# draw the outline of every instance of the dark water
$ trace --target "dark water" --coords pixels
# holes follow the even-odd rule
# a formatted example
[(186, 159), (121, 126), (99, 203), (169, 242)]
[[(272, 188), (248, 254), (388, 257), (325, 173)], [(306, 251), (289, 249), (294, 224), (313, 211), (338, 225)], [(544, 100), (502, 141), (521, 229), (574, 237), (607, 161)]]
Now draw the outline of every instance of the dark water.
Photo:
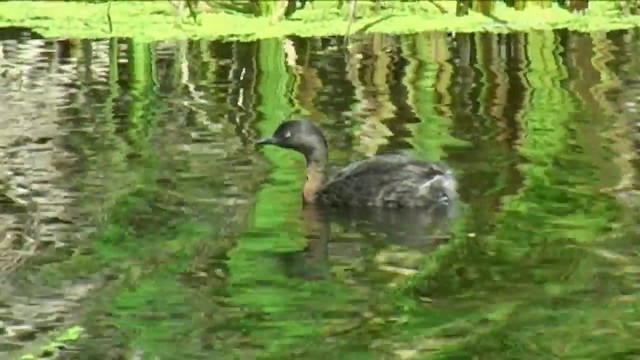
[[(185, 41), (148, 44), (126, 39), (90, 41), (2, 40), (0, 64), (1, 229), (0, 244), (0, 352), (12, 359), (26, 353), (68, 359), (338, 359), (640, 359), (640, 270), (639, 245), (640, 49), (637, 31), (584, 34), (561, 31), (506, 35), (462, 34), (375, 35), (357, 39), (347, 49), (339, 38), (268, 40), (252, 43)], [(406, 214), (342, 214), (328, 218), (301, 208), (300, 191), (304, 178), (302, 157), (280, 149), (255, 149), (255, 138), (271, 133), (281, 120), (298, 114), (318, 122), (329, 139), (331, 162), (340, 165), (377, 153), (404, 152), (423, 159), (448, 161), (460, 182), (461, 201), (452, 220)]]

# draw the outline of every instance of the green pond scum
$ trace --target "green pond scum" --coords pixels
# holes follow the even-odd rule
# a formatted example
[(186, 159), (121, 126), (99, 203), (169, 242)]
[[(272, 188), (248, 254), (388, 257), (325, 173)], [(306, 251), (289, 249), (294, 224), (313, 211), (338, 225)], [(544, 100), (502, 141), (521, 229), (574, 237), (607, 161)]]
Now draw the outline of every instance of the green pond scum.
[(55, 357), (59, 350), (67, 347), (71, 344), (79, 339), (86, 330), (80, 326), (72, 326), (49, 337), (49, 341), (40, 346), (35, 350), (28, 351), (28, 353), (21, 355), (15, 354), (19, 360), (29, 360), (50, 359)]
[[(294, 35), (306, 37), (345, 35), (349, 26), (348, 16), (349, 12), (348, 6), (336, 7), (337, 1), (315, 1), (313, 6), (307, 5), (281, 21), (272, 22), (269, 16), (255, 16), (249, 13), (217, 8), (214, 1), (207, 11), (198, 11), (195, 17), (188, 16), (188, 12), (179, 17), (176, 10), (169, 1), (100, 1), (93, 2), (73, 1), (7, 1), (0, 3), (0, 27), (28, 27), (47, 37), (89, 38), (130, 37), (152, 41), (190, 38), (251, 40)], [(456, 16), (456, 1), (386, 1), (378, 8), (375, 3), (360, 0), (358, 4), (356, 19), (350, 28), (349, 33), (374, 33), (405, 34), (429, 31), (470, 32), (504, 32), (558, 29), (562, 28), (587, 32), (631, 28), (640, 25), (640, 16), (630, 14), (618, 1), (592, 1), (584, 12), (571, 12), (556, 3), (542, 4), (532, 1), (526, 2), (526, 7), (521, 11), (502, 2), (495, 2), (488, 17), (474, 10), (463, 16)]]

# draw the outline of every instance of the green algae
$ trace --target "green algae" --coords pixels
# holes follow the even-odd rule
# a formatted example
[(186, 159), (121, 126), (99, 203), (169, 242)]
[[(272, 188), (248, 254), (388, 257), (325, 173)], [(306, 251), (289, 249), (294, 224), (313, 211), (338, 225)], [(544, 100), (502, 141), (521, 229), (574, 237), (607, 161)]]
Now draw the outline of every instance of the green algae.
[[(344, 35), (347, 31), (347, 9), (337, 10), (333, 1), (317, 2), (314, 8), (307, 7), (294, 13), (291, 18), (271, 25), (269, 17), (256, 17), (246, 14), (215, 11), (199, 14), (196, 23), (191, 17), (178, 18), (175, 11), (168, 1), (113, 1), (110, 6), (111, 28), (106, 14), (110, 3), (19, 1), (0, 2), (0, 27), (17, 26), (30, 28), (49, 38), (85, 38), (132, 37), (144, 40), (155, 41), (184, 38), (251, 40), (297, 35), (302, 37)], [(547, 8), (530, 6), (522, 12), (508, 7), (503, 3), (497, 3), (491, 18), (474, 12), (462, 17), (455, 16), (455, 1), (439, 1), (439, 8), (426, 1), (410, 2), (388, 2), (388, 7), (375, 12), (367, 2), (358, 8), (358, 13), (361, 17), (354, 22), (350, 32), (407, 34), (430, 31), (471, 32), (485, 31), (498, 33), (566, 28), (570, 30), (588, 32), (632, 28), (640, 25), (640, 15), (625, 15), (616, 9), (616, 2), (593, 2), (585, 13), (571, 13), (555, 5)], [(442, 13), (440, 9), (446, 9), (447, 13)]]
[(45, 343), (36, 350), (31, 353), (19, 356), (19, 360), (32, 360), (50, 358), (60, 350), (66, 347), (80, 338), (86, 330), (80, 326), (73, 326), (55, 334), (51, 337), (49, 342)]

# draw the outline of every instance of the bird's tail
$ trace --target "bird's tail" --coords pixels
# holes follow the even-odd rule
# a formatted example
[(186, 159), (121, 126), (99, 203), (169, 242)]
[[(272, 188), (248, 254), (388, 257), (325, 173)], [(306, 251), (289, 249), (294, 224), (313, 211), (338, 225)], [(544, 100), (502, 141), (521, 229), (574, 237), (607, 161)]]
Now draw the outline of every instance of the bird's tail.
[(443, 174), (436, 175), (420, 186), (419, 195), (423, 196), (427, 196), (435, 201), (449, 202), (457, 198), (457, 184), (450, 170), (448, 170)]

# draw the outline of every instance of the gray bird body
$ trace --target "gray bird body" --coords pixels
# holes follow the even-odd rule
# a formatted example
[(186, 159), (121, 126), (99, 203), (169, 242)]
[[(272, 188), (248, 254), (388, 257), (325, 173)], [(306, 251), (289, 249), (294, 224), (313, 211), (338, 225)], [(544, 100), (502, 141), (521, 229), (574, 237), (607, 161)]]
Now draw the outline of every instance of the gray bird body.
[(445, 202), (453, 200), (456, 196), (456, 183), (450, 170), (446, 168), (444, 164), (423, 162), (403, 155), (379, 155), (374, 157), (352, 163), (340, 170), (320, 188), (316, 194), (317, 201), (334, 206), (357, 206), (398, 208), (403, 207), (427, 207), (439, 202)]

